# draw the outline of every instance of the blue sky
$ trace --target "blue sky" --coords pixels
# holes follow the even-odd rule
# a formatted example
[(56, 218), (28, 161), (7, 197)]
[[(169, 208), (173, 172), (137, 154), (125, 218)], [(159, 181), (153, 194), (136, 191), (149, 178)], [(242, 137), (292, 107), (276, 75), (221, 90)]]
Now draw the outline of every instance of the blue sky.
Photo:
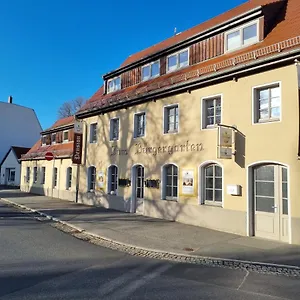
[(208, 1), (192, 0), (188, 2), (184, 2), (177, 0), (157, 0), (147, 1), (129, 0), (125, 1), (77, 0), (0, 0), (0, 101), (7, 101), (8, 96), (12, 95), (15, 103), (33, 108), (36, 112), (43, 128), (49, 127), (57, 118), (57, 110), (63, 102), (81, 96), (88, 99), (102, 85), (102, 75), (118, 67), (128, 56), (163, 40), (173, 35), (174, 27), (180, 32), (185, 30), (245, 2), (244, 0)]

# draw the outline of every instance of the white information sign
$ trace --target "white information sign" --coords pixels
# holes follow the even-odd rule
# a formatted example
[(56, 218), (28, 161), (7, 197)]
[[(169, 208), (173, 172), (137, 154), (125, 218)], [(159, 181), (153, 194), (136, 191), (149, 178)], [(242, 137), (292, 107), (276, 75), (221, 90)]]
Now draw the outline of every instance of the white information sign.
[(81, 134), (83, 134), (83, 122), (79, 120), (75, 120), (74, 125), (74, 133)]
[(218, 147), (218, 158), (223, 159), (231, 159), (232, 157), (232, 148), (222, 147)]
[(195, 194), (194, 193), (194, 171), (192, 170), (183, 170), (182, 173), (182, 194), (191, 195)]

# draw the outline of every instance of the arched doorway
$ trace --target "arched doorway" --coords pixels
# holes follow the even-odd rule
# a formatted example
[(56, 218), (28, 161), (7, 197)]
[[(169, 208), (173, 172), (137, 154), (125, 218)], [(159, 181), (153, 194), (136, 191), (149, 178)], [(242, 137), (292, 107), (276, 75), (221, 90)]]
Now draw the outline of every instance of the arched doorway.
[(141, 165), (135, 165), (132, 170), (132, 194), (133, 212), (137, 213), (138, 214), (144, 214), (144, 167)]
[(288, 185), (289, 185), (287, 167), (277, 164), (266, 163), (268, 164), (260, 164), (252, 166), (249, 170), (250, 179), (249, 186), (249, 195), (250, 228), (253, 235), (264, 238), (282, 241), (289, 242), (289, 213), (288, 209), (289, 205)]

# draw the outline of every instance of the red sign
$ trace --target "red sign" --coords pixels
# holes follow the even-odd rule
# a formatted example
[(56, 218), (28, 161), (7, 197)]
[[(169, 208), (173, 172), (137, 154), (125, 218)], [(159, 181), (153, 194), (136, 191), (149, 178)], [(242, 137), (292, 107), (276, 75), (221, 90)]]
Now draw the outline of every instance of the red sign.
[(46, 160), (49, 161), (53, 160), (54, 156), (52, 152), (46, 152), (45, 157)]

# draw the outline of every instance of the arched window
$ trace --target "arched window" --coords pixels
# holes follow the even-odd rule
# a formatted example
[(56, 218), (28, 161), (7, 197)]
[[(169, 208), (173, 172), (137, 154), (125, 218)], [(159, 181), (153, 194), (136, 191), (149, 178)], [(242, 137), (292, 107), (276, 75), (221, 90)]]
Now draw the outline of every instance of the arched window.
[(222, 204), (222, 169), (219, 165), (215, 164), (211, 164), (204, 167), (204, 183), (203, 181), (204, 190), (203, 197), (204, 203), (215, 203)]
[(96, 172), (96, 168), (93, 166), (92, 166), (88, 168), (88, 191), (94, 191), (95, 189)]
[(115, 195), (117, 195), (118, 181), (118, 170), (117, 166), (113, 165), (111, 165), (108, 169), (108, 193)]
[(163, 184), (163, 199), (170, 200), (177, 200), (178, 196), (178, 167), (172, 164), (170, 164), (163, 167), (163, 178), (164, 176)]
[(68, 167), (67, 170), (66, 185), (66, 189), (70, 189), (72, 185), (72, 167)]

